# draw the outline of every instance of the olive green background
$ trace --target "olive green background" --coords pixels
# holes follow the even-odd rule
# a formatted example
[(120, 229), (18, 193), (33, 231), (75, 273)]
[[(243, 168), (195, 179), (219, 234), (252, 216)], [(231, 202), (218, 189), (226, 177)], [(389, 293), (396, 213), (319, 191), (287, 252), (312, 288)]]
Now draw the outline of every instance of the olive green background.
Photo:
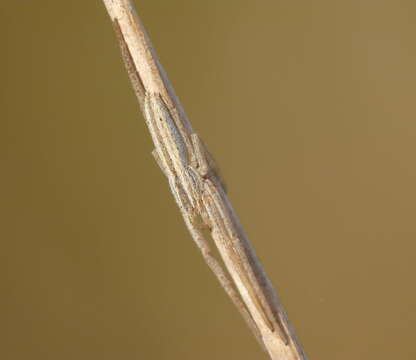
[[(135, 2), (164, 66), (194, 126), (216, 156), (228, 185), (230, 196), (257, 251), (277, 289), (310, 359), (415, 359), (414, 330), (416, 325), (415, 254), (416, 168), (415, 164), (416, 2), (383, 0), (249, 1), (144, 0)], [(101, 1), (41, 1), (17, 0), (0, 2), (1, 77), (0, 118), (1, 219), (0, 280), (0, 358), (7, 360), (46, 359), (241, 359), (267, 359), (203, 262), (185, 229), (163, 177), (150, 155), (152, 144), (123, 67), (109, 18)]]

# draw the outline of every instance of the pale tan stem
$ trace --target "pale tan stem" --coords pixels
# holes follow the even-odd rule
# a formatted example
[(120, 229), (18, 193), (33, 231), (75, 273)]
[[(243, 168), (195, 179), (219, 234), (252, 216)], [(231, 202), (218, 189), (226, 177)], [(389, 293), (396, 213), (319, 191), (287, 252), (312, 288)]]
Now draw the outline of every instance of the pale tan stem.
[[(142, 24), (129, 0), (103, 0), (114, 26), (121, 48), (123, 59), (146, 121), (155, 146), (153, 154), (162, 170), (168, 179), (170, 187), (189, 231), (203, 255), (204, 259), (269, 354), (272, 360), (306, 360), (306, 356), (296, 339), (295, 333), (290, 326), (283, 308), (236, 215), (229, 201), (213, 160), (207, 151), (206, 147), (195, 133), (158, 59)], [(199, 225), (209, 229), (211, 240), (217, 248), (226, 270), (210, 251), (210, 245)]]

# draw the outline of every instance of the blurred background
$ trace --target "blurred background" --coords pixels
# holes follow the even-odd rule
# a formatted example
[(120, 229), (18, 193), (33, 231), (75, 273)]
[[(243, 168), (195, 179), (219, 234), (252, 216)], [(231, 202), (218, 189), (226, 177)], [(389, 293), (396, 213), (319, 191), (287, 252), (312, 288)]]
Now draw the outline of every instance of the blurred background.
[[(235, 207), (288, 312), (290, 318), (310, 359), (415, 359), (416, 291), (414, 284), (416, 236), (415, 93), (416, 81), (415, 2), (378, 0), (254, 1), (136, 0), (136, 5), (162, 62), (192, 122), (219, 162)], [(0, 358), (7, 360), (42, 359), (267, 359), (205, 264), (186, 231), (165, 180), (150, 154), (152, 145), (120, 57), (112, 26), (101, 1), (3, 1), (0, 5), (1, 72), (0, 121), (1, 212), (0, 315)]]

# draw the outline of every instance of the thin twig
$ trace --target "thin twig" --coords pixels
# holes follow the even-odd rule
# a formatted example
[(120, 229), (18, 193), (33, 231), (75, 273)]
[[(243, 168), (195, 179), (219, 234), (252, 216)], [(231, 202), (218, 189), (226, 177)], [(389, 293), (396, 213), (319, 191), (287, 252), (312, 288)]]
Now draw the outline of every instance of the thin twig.
[[(269, 353), (271, 359), (288, 360), (305, 360), (306, 356), (298, 343), (284, 311), (267, 276), (238, 220), (225, 192), (214, 161), (201, 140), (193, 130), (156, 55), (142, 24), (129, 0), (103, 0), (113, 23), (121, 48), (123, 59), (155, 146), (153, 155), (167, 178), (172, 192), (189, 231), (207, 263), (248, 324), (259, 341)], [(219, 260), (211, 253), (210, 242), (214, 243), (220, 253), (225, 269)], [(212, 240), (206, 239), (203, 228), (209, 229)]]

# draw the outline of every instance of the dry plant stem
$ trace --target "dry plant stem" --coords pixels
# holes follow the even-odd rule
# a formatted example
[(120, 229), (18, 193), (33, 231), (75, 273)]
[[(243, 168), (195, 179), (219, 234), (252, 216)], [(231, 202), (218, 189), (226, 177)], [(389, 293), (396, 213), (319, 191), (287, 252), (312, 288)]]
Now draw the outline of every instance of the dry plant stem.
[[(201, 140), (193, 130), (156, 55), (142, 24), (129, 0), (103, 0), (114, 25), (128, 73), (139, 102), (155, 146), (153, 155), (168, 180), (170, 188), (190, 233), (207, 263), (259, 341), (273, 359), (286, 360), (302, 360), (306, 359), (271, 284), (253, 250), (226, 195), (214, 161)], [(226, 270), (210, 251), (210, 242), (215, 244), (221, 256)], [(212, 240), (206, 238), (203, 229), (209, 229)]]

